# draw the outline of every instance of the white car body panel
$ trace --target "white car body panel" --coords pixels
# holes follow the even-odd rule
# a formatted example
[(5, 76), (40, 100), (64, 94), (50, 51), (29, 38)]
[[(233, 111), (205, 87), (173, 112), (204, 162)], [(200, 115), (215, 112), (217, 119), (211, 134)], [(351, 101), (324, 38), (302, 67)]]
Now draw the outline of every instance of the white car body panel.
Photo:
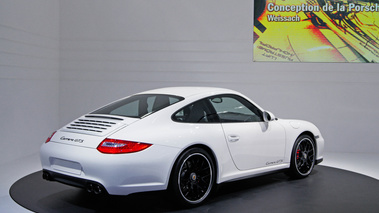
[[(142, 152), (127, 154), (121, 154), (115, 155), (103, 154), (92, 148), (86, 148), (75, 146), (75, 145), (67, 147), (67, 144), (50, 142), (41, 147), (41, 161), (44, 169), (61, 173), (67, 175), (94, 181), (100, 183), (105, 187), (109, 194), (120, 195), (126, 195), (131, 193), (149, 190), (162, 190), (166, 188), (168, 182), (167, 175), (170, 171), (173, 161), (180, 149), (155, 145)], [(70, 164), (58, 168), (53, 163), (56, 159), (65, 160), (69, 159)], [(80, 164), (80, 174), (71, 172), (76, 169)], [(71, 168), (72, 164), (76, 168)]]
[(236, 166), (240, 170), (247, 170), (260, 168), (275, 164), (280, 164), (284, 162), (285, 138), (285, 132), (283, 127), (277, 122), (274, 121), (269, 123), (265, 122), (249, 122), (242, 126), (238, 123), (223, 123), (222, 125), (224, 130), (227, 143), (231, 155)]
[[(314, 136), (317, 149), (316, 160), (323, 160), (324, 140), (316, 126), (306, 121), (277, 119), (267, 122), (257, 122), (247, 123), (242, 127), (235, 123), (184, 123), (173, 121), (171, 116), (180, 109), (197, 100), (207, 97), (220, 94), (236, 94), (248, 100), (262, 111), (265, 111), (249, 99), (241, 94), (232, 90), (215, 88), (181, 88), (167, 88), (148, 91), (138, 94), (168, 94), (184, 97), (185, 99), (140, 119), (126, 117), (88, 114), (83, 116), (63, 127), (55, 133), (50, 142), (43, 144), (40, 152), (41, 162), (43, 169), (76, 178), (93, 181), (102, 184), (109, 194), (120, 195), (125, 195), (137, 192), (167, 189), (173, 165), (180, 154), (190, 146), (200, 146), (208, 150), (214, 158), (217, 169), (217, 175), (216, 182), (219, 183), (253, 176), (282, 169), (289, 168), (293, 146), (297, 138), (303, 133), (309, 133)], [(140, 152), (125, 154), (103, 154), (96, 149), (105, 138), (125, 140), (152, 144), (152, 146)], [(112, 124), (99, 132), (83, 129), (83, 127), (72, 128), (76, 121), (92, 123), (89, 118), (106, 125), (112, 120)]]

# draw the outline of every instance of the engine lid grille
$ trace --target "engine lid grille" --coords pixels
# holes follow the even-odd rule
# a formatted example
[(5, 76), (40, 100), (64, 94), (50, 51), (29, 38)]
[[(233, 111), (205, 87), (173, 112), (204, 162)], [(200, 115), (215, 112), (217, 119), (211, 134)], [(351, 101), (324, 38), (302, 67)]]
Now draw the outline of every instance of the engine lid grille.
[(72, 123), (66, 128), (71, 129), (75, 129), (87, 131), (100, 132), (101, 132), (108, 129), (106, 128), (113, 127), (111, 126), (116, 124), (117, 123), (104, 121), (98, 120), (80, 119), (78, 119)]
[(117, 129), (121, 126), (125, 124), (124, 119), (117, 117), (106, 116), (94, 115), (85, 115), (75, 120), (64, 127), (62, 129), (63, 131), (81, 133), (83, 134), (96, 135), (100, 136), (105, 135)]

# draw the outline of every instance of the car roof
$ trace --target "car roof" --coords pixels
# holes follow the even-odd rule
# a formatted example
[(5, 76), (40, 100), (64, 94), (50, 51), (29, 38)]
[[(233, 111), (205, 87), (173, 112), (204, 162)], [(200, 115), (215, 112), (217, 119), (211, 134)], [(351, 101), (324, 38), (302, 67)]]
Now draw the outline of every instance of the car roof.
[(164, 88), (161, 88), (147, 91), (139, 93), (140, 94), (162, 94), (173, 95), (182, 97), (187, 98), (191, 96), (198, 95), (214, 95), (228, 93), (238, 94), (237, 92), (229, 89), (220, 88), (212, 87), (168, 87)]

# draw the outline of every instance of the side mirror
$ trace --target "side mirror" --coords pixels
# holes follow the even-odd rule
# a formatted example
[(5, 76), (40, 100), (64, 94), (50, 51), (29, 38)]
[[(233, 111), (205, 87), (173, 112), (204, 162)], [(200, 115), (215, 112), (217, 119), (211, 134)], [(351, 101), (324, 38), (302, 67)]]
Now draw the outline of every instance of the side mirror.
[(263, 119), (266, 123), (267, 122), (275, 120), (275, 116), (270, 112), (268, 111), (264, 111), (263, 114)]

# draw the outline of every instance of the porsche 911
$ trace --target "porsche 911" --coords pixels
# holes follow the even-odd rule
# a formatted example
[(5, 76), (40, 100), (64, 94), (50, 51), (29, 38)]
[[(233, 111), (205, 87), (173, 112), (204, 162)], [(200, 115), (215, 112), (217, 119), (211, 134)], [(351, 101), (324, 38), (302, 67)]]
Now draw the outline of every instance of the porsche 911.
[(305, 178), (310, 174), (315, 166), (323, 160), (324, 140), (318, 128), (310, 122), (300, 120), (280, 119), (262, 108), (241, 93), (229, 89), (202, 87), (173, 87), (146, 91), (123, 98), (82, 116), (54, 132), (41, 147), (40, 155), (44, 179), (83, 188), (89, 192), (97, 194), (126, 195), (139, 192), (162, 190), (168, 190), (179, 203), (190, 207), (200, 205), (208, 199), (216, 186), (221, 183), (247, 178), (278, 171), (285, 171), (294, 178)]

